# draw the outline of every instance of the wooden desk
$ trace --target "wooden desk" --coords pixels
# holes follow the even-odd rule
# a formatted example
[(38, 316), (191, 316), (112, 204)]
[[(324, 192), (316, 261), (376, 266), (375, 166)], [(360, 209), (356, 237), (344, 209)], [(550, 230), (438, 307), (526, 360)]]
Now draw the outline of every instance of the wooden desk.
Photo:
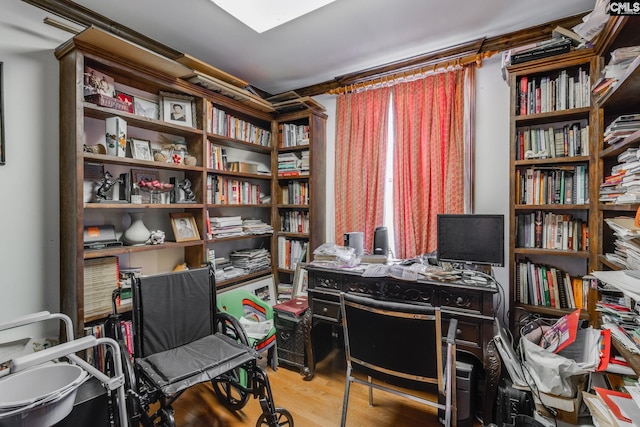
[[(486, 425), (493, 417), (493, 407), (500, 371), (500, 360), (492, 341), (494, 334), (494, 315), (493, 296), (499, 291), (495, 283), (477, 285), (460, 282), (442, 282), (430, 280), (408, 281), (385, 277), (362, 277), (360, 272), (332, 269), (311, 265), (307, 265), (309, 301), (312, 317), (312, 333), (313, 349), (321, 348), (323, 343), (316, 342), (323, 338), (313, 333), (313, 329), (324, 323), (339, 325), (341, 321), (339, 299), (339, 292), (357, 293), (383, 299), (427, 303), (440, 308), (444, 322), (443, 330), (447, 330), (448, 320), (453, 317), (458, 318), (457, 348), (459, 352), (468, 352), (480, 361), (485, 371), (485, 388), (483, 413)], [(311, 375), (314, 373), (315, 360), (310, 363)]]

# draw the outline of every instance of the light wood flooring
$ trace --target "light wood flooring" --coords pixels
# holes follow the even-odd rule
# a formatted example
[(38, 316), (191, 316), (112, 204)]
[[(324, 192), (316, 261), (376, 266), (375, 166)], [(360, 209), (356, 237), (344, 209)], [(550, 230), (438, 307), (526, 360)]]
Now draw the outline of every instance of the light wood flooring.
[[(304, 381), (297, 369), (281, 367), (275, 372), (268, 368), (267, 372), (272, 388), (276, 406), (285, 408), (292, 414), (295, 427), (324, 427), (340, 425), (341, 412), (345, 378), (345, 369), (344, 354), (335, 348), (327, 357), (317, 364), (314, 378), (310, 381)], [(407, 427), (418, 426), (440, 426), (435, 409), (388, 393), (374, 390), (374, 407), (369, 407), (367, 387), (354, 383), (351, 388), (347, 423), (348, 427), (395, 426)], [(243, 410), (236, 413), (230, 412), (218, 402), (209, 383), (202, 383), (188, 389), (174, 404), (177, 427), (228, 427), (255, 426), (261, 411), (258, 400), (251, 398)], [(473, 425), (480, 426), (480, 422)]]

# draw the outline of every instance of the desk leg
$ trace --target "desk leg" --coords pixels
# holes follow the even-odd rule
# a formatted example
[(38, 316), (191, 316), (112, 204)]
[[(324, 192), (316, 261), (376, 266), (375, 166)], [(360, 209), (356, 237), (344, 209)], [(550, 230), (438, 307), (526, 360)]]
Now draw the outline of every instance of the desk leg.
[(310, 308), (304, 313), (301, 324), (302, 330), (304, 338), (304, 343), (306, 359), (306, 363), (303, 370), (304, 380), (308, 381), (312, 379), (314, 375), (315, 371), (315, 362), (314, 358), (312, 342), (311, 338), (312, 318), (312, 314)]
[(494, 409), (497, 396), (498, 385), (501, 374), (501, 359), (496, 347), (493, 339), (491, 339), (487, 345), (485, 353), (486, 367), (485, 366), (486, 372), (483, 415), (483, 425), (486, 426), (494, 421)]

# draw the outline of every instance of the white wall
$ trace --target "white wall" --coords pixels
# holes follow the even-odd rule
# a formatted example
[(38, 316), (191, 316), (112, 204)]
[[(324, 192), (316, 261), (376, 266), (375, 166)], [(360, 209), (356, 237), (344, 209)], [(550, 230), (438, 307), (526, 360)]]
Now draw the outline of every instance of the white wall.
[[(12, 1), (10, 6), (4, 5), (0, 20), (0, 61), (4, 62), (4, 116), (7, 164), (0, 167), (0, 199), (4, 205), (0, 212), (0, 286), (3, 292), (0, 301), (0, 321), (38, 310), (59, 311), (59, 207), (58, 164), (58, 64), (53, 54), (54, 48), (70, 37), (69, 34), (42, 24), (34, 26), (32, 22), (41, 22), (46, 13), (19, 1)], [(500, 76), (499, 57), (485, 61), (477, 73), (476, 81), (477, 93), (476, 142), (474, 184), (475, 213), (508, 213), (508, 87)], [(327, 240), (332, 241), (334, 234), (334, 190), (333, 186), (335, 125), (335, 98), (331, 96), (320, 96), (316, 99), (327, 107), (328, 120), (327, 125)], [(507, 287), (507, 269), (497, 268), (495, 274), (503, 286)]]
[[(505, 263), (508, 263), (508, 254), (509, 150), (509, 88), (501, 76), (500, 55), (485, 60), (476, 73), (476, 100), (474, 170), (473, 176), (474, 194), (473, 213), (498, 214), (505, 214)], [(325, 106), (329, 117), (327, 121), (327, 179), (326, 240), (333, 243), (335, 232), (334, 182), (335, 112), (336, 107), (335, 96), (325, 95), (314, 98)], [(500, 313), (504, 312), (505, 301), (508, 301), (508, 269), (504, 268), (494, 268), (494, 274), (506, 293), (496, 297), (496, 308)], [(504, 317), (505, 325), (508, 319)]]
[(58, 164), (58, 90), (59, 84), (58, 63), (52, 50), (70, 35), (43, 24), (34, 26), (32, 22), (41, 22), (44, 16), (43, 12), (21, 1), (11, 1), (11, 5), (3, 4), (0, 16), (0, 60), (3, 64), (4, 121), (6, 165), (0, 166), (0, 261), (0, 285), (2, 292), (0, 299), (0, 321), (31, 312), (42, 310), (59, 311), (59, 213)]

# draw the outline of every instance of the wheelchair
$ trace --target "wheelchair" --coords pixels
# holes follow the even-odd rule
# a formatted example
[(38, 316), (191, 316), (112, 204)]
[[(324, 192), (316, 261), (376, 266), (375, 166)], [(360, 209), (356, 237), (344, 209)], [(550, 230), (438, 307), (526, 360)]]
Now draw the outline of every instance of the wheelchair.
[[(126, 394), (126, 408), (130, 425), (174, 427), (176, 425), (172, 405), (186, 389), (195, 384), (210, 381), (217, 399), (230, 411), (238, 411), (246, 405), (251, 396), (259, 400), (262, 412), (256, 423), (257, 427), (294, 427), (293, 417), (286, 409), (275, 406), (272, 391), (266, 372), (257, 363), (260, 354), (249, 346), (249, 342), (243, 329), (235, 318), (216, 309), (216, 294), (213, 274), (210, 267), (144, 277), (133, 280), (133, 304), (132, 311), (134, 358), (129, 355), (120, 323), (121, 316), (117, 311), (118, 289), (113, 292), (113, 312), (108, 321), (109, 334), (120, 344)], [(113, 354), (109, 351), (106, 356), (107, 372), (116, 365)], [(118, 414), (118, 399), (110, 399), (110, 414)], [(115, 415), (112, 424), (119, 427)]]

